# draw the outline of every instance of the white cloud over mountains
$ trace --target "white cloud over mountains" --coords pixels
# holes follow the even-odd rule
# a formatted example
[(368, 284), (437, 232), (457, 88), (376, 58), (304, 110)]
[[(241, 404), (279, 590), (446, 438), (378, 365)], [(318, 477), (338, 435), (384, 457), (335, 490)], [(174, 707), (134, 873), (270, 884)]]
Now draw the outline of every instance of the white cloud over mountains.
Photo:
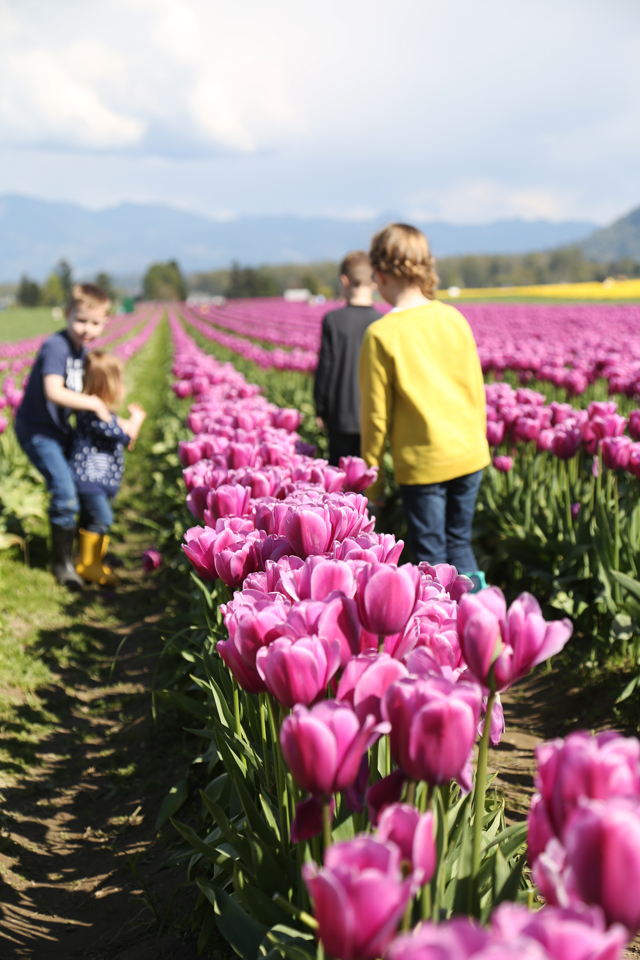
[(503, 216), (590, 217), (605, 219), (640, 201), (640, 7), (635, 0), (482, 0), (322, 0), (247, 0), (233, 4), (219, 0), (0, 0), (0, 183), (3, 189), (100, 205), (127, 199), (171, 202), (212, 214), (284, 212), (323, 213), (396, 210), (465, 221)]

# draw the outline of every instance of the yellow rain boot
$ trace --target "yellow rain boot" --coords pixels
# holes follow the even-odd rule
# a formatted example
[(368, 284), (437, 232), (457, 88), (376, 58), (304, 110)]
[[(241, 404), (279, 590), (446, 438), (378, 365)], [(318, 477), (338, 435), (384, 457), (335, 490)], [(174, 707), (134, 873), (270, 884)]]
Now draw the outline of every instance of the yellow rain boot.
[(114, 575), (109, 567), (103, 566), (102, 561), (103, 554), (109, 541), (108, 537), (100, 533), (79, 529), (79, 550), (80, 558), (75, 570), (87, 582), (97, 583), (103, 586), (116, 586), (119, 582), (118, 577)]

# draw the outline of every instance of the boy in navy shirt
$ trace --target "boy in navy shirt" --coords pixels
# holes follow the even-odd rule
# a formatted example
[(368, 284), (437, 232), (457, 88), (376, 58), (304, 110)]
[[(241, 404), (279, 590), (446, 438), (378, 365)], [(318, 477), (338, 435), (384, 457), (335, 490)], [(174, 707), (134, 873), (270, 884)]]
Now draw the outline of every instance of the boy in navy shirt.
[(72, 411), (92, 411), (101, 421), (110, 422), (112, 414), (99, 397), (82, 393), (86, 347), (103, 333), (111, 302), (108, 296), (94, 284), (75, 284), (65, 311), (67, 329), (51, 336), (43, 345), (33, 366), (21, 405), (16, 416), (15, 431), (22, 448), (44, 478), (50, 495), (49, 513), (52, 537), (53, 573), (57, 580), (68, 585), (80, 585), (84, 582), (77, 574), (72, 561), (73, 544), (75, 533), (75, 515), (79, 509), (78, 495), (68, 460), (71, 431), (68, 419)]

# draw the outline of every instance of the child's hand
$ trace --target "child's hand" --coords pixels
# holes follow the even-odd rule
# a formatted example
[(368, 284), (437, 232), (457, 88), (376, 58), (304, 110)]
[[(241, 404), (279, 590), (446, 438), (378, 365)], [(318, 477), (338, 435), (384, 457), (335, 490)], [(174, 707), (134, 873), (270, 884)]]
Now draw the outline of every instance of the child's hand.
[(139, 404), (133, 403), (128, 406), (128, 409), (132, 419), (136, 421), (137, 423), (142, 424), (146, 418), (147, 414)]

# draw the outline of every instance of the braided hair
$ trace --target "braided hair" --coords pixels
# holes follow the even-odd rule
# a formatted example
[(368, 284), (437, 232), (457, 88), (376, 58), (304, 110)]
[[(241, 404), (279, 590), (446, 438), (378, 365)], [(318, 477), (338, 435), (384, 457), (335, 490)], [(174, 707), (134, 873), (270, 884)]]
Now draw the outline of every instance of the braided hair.
[(428, 299), (435, 299), (438, 282), (438, 277), (435, 268), (435, 259), (430, 252), (428, 242), (424, 234), (416, 228), (405, 224), (391, 224), (376, 234), (372, 241), (370, 255), (372, 267), (381, 273), (405, 279), (419, 287), (423, 295)]

